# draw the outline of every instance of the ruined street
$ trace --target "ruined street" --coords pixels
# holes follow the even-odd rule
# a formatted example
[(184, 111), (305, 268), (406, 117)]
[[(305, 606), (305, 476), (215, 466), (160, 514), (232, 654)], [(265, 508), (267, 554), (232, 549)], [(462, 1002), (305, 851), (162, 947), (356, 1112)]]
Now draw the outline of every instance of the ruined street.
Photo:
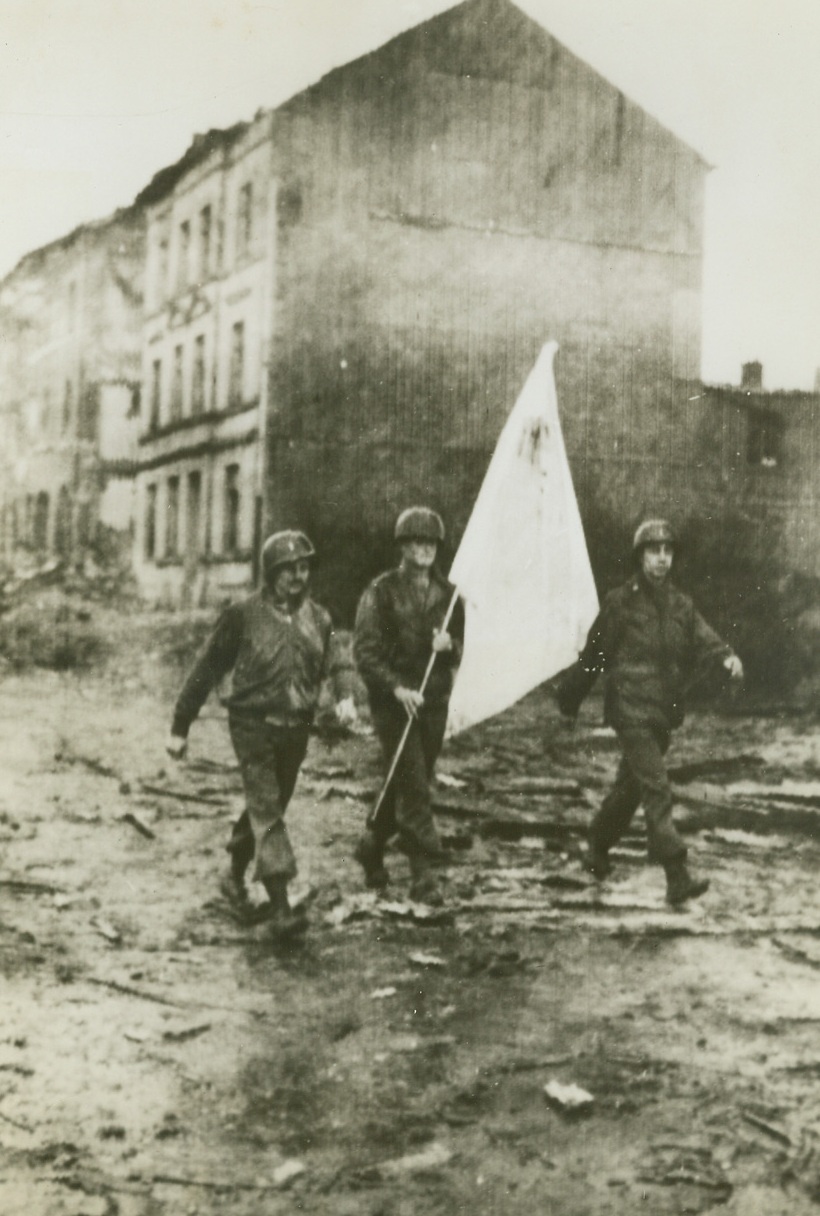
[(286, 952), (267, 941), (264, 925), (239, 925), (219, 892), (229, 825), (241, 806), (241, 792), (222, 712), (212, 699), (192, 732), (188, 760), (175, 767), (162, 752), (174, 693), (207, 613), (186, 632), (176, 618), (98, 610), (92, 624), (106, 635), (104, 652), (84, 670), (7, 669), (0, 684), (4, 771), (0, 792), (0, 954), (3, 985), (0, 1039), (0, 1211), (5, 1216), (252, 1216), (295, 1211), (327, 1216), (479, 1216), (716, 1213), (741, 1216), (802, 1216), (820, 1202), (820, 1052), (818, 1048), (820, 733), (809, 718), (743, 716), (741, 702), (692, 716), (678, 735), (669, 758), (694, 867), (711, 877), (711, 891), (692, 909), (673, 913), (663, 902), (663, 875), (644, 863), (640, 816), (606, 884), (594, 884), (578, 864), (584, 826), (614, 770), (618, 752), (593, 700), (570, 731), (543, 692), (444, 747), (436, 798), (443, 832), (457, 859), (446, 880), (446, 909), (427, 910), (406, 904), (406, 863), (391, 853), (392, 886), (382, 902), (365, 892), (351, 852), (378, 779), (376, 740), (364, 733), (318, 732), (288, 814), (311, 924), (304, 944)]

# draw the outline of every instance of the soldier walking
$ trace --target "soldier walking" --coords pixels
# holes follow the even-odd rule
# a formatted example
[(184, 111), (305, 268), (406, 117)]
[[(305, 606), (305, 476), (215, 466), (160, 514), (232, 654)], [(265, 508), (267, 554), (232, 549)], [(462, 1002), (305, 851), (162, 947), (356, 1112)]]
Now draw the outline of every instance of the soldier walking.
[(315, 551), (308, 537), (300, 531), (279, 531), (266, 540), (261, 554), (263, 588), (225, 610), (195, 663), (177, 700), (167, 751), (176, 760), (185, 754), (189, 730), (212, 689), (232, 671), (231, 692), (224, 698), (230, 733), (242, 777), (247, 808), (234, 826), (228, 849), (231, 855), (230, 871), (223, 889), (246, 915), (251, 915), (244, 884), (246, 868), (255, 860), (254, 876), (269, 893), (272, 934), (284, 938), (305, 930), (305, 919), (289, 907), (288, 885), (298, 872), (284, 818), (304, 758), (323, 680), (329, 674), (334, 680), (339, 721), (348, 724), (357, 716), (352, 695), (352, 663), (344, 658), (337, 642), (328, 612), (309, 597), (309, 582)]
[[(435, 565), (439, 545), (445, 537), (442, 517), (426, 507), (411, 507), (400, 514), (393, 532), (401, 553), (399, 565), (376, 578), (366, 589), (357, 608), (354, 649), (358, 669), (367, 688), (374, 727), (382, 748), (385, 770), (388, 774), (409, 721), (409, 732), (379, 806), (356, 848), (355, 857), (363, 867), (366, 885), (380, 890), (390, 881), (383, 862), (386, 845), (395, 836), (410, 862), (412, 898), (429, 904), (443, 902), (434, 867), (444, 859), (431, 806), (430, 784), (443, 741), (454, 670), (460, 660), (463, 634), (463, 609), (457, 603), (448, 629), (443, 627), (455, 591)], [(419, 691), (432, 654), (436, 654), (424, 692)]]
[(640, 803), (646, 818), (649, 859), (665, 867), (668, 902), (675, 907), (706, 892), (708, 880), (695, 878), (686, 866), (687, 849), (672, 821), (673, 798), (664, 762), (672, 731), (684, 718), (684, 695), (693, 671), (710, 662), (722, 663), (734, 680), (743, 678), (742, 662), (697, 612), (691, 599), (672, 584), (670, 578), (676, 546), (672, 528), (666, 520), (647, 520), (638, 527), (633, 542), (635, 573), (626, 583), (606, 597), (579, 659), (563, 679), (557, 696), (562, 714), (574, 718), (599, 673), (605, 676), (605, 721), (616, 730), (623, 753), (614, 784), (594, 818), (589, 833), (587, 868), (600, 880), (611, 872), (610, 850), (625, 833)]

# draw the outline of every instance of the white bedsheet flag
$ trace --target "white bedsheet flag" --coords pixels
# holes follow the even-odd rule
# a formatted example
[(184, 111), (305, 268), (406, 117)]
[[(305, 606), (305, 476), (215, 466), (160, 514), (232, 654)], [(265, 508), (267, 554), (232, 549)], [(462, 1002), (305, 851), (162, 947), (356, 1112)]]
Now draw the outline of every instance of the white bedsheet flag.
[(575, 661), (598, 610), (598, 601), (560, 425), (553, 368), (558, 343), (550, 342), (544, 346), (503, 429), (448, 577), (465, 600), (465, 647), (450, 703), (448, 734), (453, 735), (501, 711)]

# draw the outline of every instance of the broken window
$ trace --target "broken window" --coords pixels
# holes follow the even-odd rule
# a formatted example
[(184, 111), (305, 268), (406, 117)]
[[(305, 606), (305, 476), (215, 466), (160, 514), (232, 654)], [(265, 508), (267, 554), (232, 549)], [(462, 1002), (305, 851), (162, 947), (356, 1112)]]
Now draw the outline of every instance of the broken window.
[(748, 415), (747, 450), (747, 462), (752, 465), (768, 468), (774, 468), (782, 464), (784, 451), (785, 419), (780, 415), (770, 410), (750, 409)]
[(67, 486), (62, 486), (58, 494), (55, 521), (55, 535), (54, 544), (56, 553), (63, 559), (69, 559), (71, 548), (71, 498)]
[(181, 222), (179, 229), (178, 257), (177, 266), (177, 291), (183, 291), (187, 288), (189, 281), (189, 269), (191, 228), (188, 220)]
[(33, 533), (33, 543), (36, 550), (42, 552), (47, 549), (48, 537), (49, 509), (49, 494), (42, 490), (37, 496), (34, 508)]
[(92, 536), (92, 525), (91, 504), (88, 502), (80, 502), (77, 508), (76, 523), (77, 545), (80, 550), (84, 550), (90, 543)]
[(188, 474), (187, 495), (186, 536), (186, 554), (192, 557), (199, 553), (201, 547), (200, 542), (201, 520), (201, 474), (198, 470)]
[(200, 335), (195, 339), (192, 375), (191, 398), (191, 414), (199, 414), (205, 410), (205, 390), (206, 376), (205, 353), (205, 335)]
[(156, 258), (155, 299), (154, 297), (155, 306), (161, 304), (166, 294), (168, 286), (168, 238), (163, 234), (158, 238)]
[(157, 359), (152, 362), (149, 430), (155, 430), (159, 427), (161, 411), (161, 379), (162, 373), (161, 360)]
[(229, 555), (236, 554), (239, 549), (240, 493), (239, 482), (239, 464), (234, 464), (226, 467), (225, 472), (225, 486), (223, 520), (223, 552)]
[(52, 421), (52, 394), (50, 386), (46, 386), (43, 392), (43, 402), (41, 422), (41, 430), (44, 436), (50, 432)]
[(225, 239), (225, 222), (221, 214), (220, 214), (217, 220), (216, 229), (215, 252), (214, 254), (215, 268), (217, 272), (221, 269), (223, 263)]
[(240, 188), (238, 204), (236, 252), (238, 259), (246, 256), (250, 249), (253, 232), (253, 187), (251, 182), (247, 182)]
[(245, 328), (243, 322), (237, 322), (232, 326), (229, 372), (228, 403), (229, 407), (241, 405), (243, 398), (243, 391), (245, 352)]
[(166, 557), (173, 558), (177, 556), (179, 551), (179, 511), (180, 481), (179, 476), (173, 476), (168, 479), (167, 490), (166, 521), (165, 552)]
[(72, 381), (67, 379), (65, 382), (63, 404), (63, 410), (62, 427), (64, 432), (68, 430), (70, 426), (73, 410), (73, 385)]
[(27, 494), (24, 503), (24, 523), (23, 528), (24, 540), (27, 545), (31, 546), (33, 542), (34, 516), (35, 495), (31, 494)]
[(183, 345), (177, 345), (174, 350), (170, 411), (171, 422), (181, 418), (183, 406)]
[(146, 559), (152, 560), (155, 556), (156, 550), (156, 518), (157, 488), (156, 484), (149, 484), (146, 489), (146, 496), (144, 522), (144, 552)]
[(99, 428), (100, 402), (100, 395), (101, 387), (99, 382), (94, 382), (85, 385), (78, 399), (77, 422), (76, 432), (79, 439), (93, 440), (97, 437)]
[(209, 276), (211, 267), (212, 221), (212, 209), (210, 204), (203, 207), (200, 212), (199, 221), (199, 271), (200, 281), (206, 280)]

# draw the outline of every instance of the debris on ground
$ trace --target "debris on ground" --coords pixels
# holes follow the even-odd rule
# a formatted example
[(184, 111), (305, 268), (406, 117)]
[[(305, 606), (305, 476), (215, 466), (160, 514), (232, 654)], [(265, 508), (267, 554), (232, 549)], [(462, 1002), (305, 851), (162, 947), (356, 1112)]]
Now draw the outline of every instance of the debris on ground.
[(485, 784), (485, 792), (489, 794), (529, 795), (544, 794), (559, 794), (576, 796), (581, 793), (581, 787), (577, 781), (542, 777), (519, 777), (517, 778), (507, 778), (503, 782), (491, 781)]
[(720, 757), (712, 756), (682, 764), (676, 764), (669, 767), (668, 772), (671, 781), (685, 784), (697, 779), (724, 777), (727, 781), (736, 780), (743, 775), (756, 772), (766, 767), (765, 762), (759, 754), (743, 754)]
[(468, 783), (464, 780), (444, 771), (440, 771), (436, 777), (437, 782), (446, 788), (455, 789), (457, 790), (466, 788)]
[(726, 1204), (734, 1189), (722, 1167), (714, 1158), (713, 1151), (709, 1147), (686, 1146), (681, 1147), (674, 1144), (656, 1144), (650, 1146), (649, 1159), (639, 1172), (638, 1177), (642, 1183), (665, 1187), (678, 1186), (701, 1189), (711, 1193), (707, 1202), (709, 1206), (714, 1203)]
[(573, 1083), (565, 1084), (552, 1080), (544, 1085), (544, 1092), (549, 1103), (563, 1112), (570, 1114), (586, 1113), (590, 1110), (594, 1102), (593, 1095), (581, 1087)]
[(213, 1025), (209, 1022), (163, 1030), (162, 1039), (173, 1042), (181, 1042), (196, 1038), (209, 1031)]
[(120, 816), (121, 821), (131, 825), (142, 835), (148, 839), (152, 840), (156, 838), (156, 833), (139, 816), (132, 812), (128, 812)]
[(275, 1187), (283, 1189), (290, 1185), (295, 1179), (303, 1175), (306, 1170), (305, 1164), (297, 1160), (288, 1160), (274, 1170), (272, 1178)]
[(360, 893), (342, 900), (325, 915), (324, 919), (327, 924), (338, 928), (352, 920), (363, 919), (398, 919), (435, 924), (451, 919), (453, 913), (446, 908), (436, 908), (423, 904), (407, 901), (389, 901), (379, 897), (377, 893)]
[(95, 930), (108, 941), (114, 944), (119, 944), (122, 940), (122, 934), (108, 921), (102, 918), (93, 918), (90, 923)]
[(442, 968), (446, 966), (446, 960), (439, 955), (430, 953), (418, 952), (409, 954), (409, 961), (418, 966), (426, 968), (430, 967), (437, 968)]
[(378, 1167), (381, 1173), (388, 1177), (424, 1173), (445, 1166), (451, 1161), (453, 1153), (447, 1146), (439, 1142), (435, 1142), (426, 1149), (418, 1153), (407, 1155), (401, 1158), (383, 1162)]
[[(273, 948), (257, 922), (231, 927), (219, 883), (228, 868), (224, 847), (243, 795), (222, 709), (213, 702), (196, 723), (185, 764), (171, 767), (161, 754), (161, 731), (198, 639), (212, 627), (214, 612), (134, 614), (119, 622), (96, 602), (89, 621), (66, 617), (69, 626), (111, 629), (99, 668), (9, 673), (0, 690), (6, 745), (0, 852), (0, 959), (4, 1020), (0, 1036), (0, 1211), (15, 1216), (46, 1211), (74, 1216), (177, 1211), (205, 1216), (244, 1216), (277, 1202), (314, 1214), (474, 1211), (575, 1216), (581, 1212), (766, 1212), (767, 1216), (810, 1216), (820, 1195), (816, 973), (819, 967), (820, 738), (806, 722), (693, 714), (677, 735), (672, 759), (678, 790), (696, 805), (682, 815), (697, 868), (712, 879), (709, 894), (682, 914), (668, 911), (661, 870), (648, 864), (642, 813), (613, 852), (614, 874), (599, 885), (582, 869), (584, 834), (618, 764), (617, 739), (596, 729), (601, 705), (586, 707), (574, 732), (558, 734), (552, 703), (538, 691), (505, 714), (449, 741), (443, 758), (449, 778), (433, 788), (439, 831), (452, 853), (440, 878), (446, 906), (434, 910), (407, 900), (408, 859), (391, 849), (388, 899), (366, 891), (351, 854), (380, 777), (378, 746), (365, 736), (314, 737), (287, 816), (300, 871), (289, 892), (292, 904), (315, 909), (299, 947)], [(246, 883), (245, 904), (271, 907), (264, 886)], [(589, 1096), (579, 1107), (548, 1096), (550, 1085)], [(584, 1136), (572, 1120), (591, 1105), (594, 1124)]]
[(726, 792), (732, 796), (757, 800), (791, 803), (820, 809), (820, 782), (815, 781), (807, 782), (787, 781), (783, 780), (775, 784), (766, 785), (750, 781), (736, 782), (726, 786)]

